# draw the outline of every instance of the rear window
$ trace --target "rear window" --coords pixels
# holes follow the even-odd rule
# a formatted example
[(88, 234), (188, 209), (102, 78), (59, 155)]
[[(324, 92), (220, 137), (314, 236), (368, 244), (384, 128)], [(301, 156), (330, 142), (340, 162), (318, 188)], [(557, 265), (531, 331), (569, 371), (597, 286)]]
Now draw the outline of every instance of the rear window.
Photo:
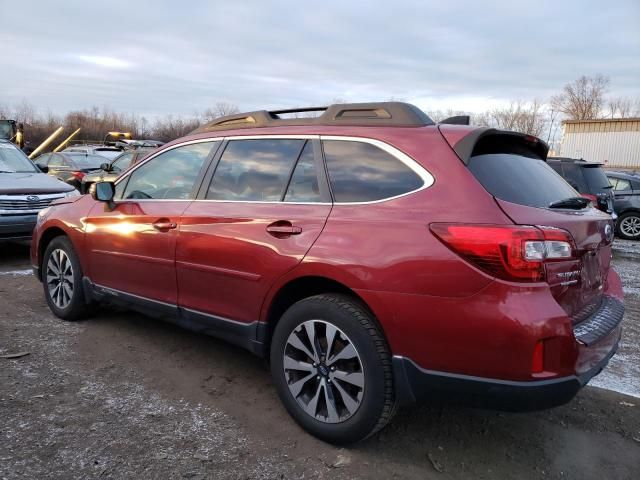
[(552, 203), (570, 197), (579, 196), (577, 192), (543, 160), (514, 154), (493, 153), (471, 157), (468, 166), (473, 174), (489, 193), (502, 200), (522, 205), (537, 207), (547, 207)]
[(610, 186), (608, 179), (605, 174), (603, 170), (600, 166), (592, 166), (588, 167), (583, 167), (583, 172), (590, 189), (592, 192), (597, 193), (606, 188)]
[(80, 168), (83, 169), (95, 168), (96, 169), (100, 168), (100, 164), (107, 163), (105, 157), (97, 155), (86, 155), (82, 154), (80, 155), (72, 153), (70, 156), (75, 164)]

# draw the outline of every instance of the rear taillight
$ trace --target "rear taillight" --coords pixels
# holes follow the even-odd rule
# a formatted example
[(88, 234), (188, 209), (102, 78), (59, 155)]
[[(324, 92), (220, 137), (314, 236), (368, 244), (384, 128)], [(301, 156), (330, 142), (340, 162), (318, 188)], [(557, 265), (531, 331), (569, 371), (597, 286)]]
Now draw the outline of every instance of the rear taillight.
[(71, 172), (71, 175), (78, 180), (80, 180), (86, 175), (84, 172), (80, 171), (73, 171), (75, 172)]
[(431, 231), (450, 249), (477, 267), (498, 278), (512, 281), (535, 282), (546, 280), (544, 262), (572, 259), (575, 251), (573, 239), (567, 231), (550, 227), (454, 224), (435, 223), (430, 225)]

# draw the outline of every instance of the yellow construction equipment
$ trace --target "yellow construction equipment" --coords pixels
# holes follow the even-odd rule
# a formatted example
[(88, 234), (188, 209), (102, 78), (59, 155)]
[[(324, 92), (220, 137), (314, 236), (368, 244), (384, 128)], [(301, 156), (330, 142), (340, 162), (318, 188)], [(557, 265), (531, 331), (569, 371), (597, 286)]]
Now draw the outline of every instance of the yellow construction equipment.
[(32, 159), (38, 155), (45, 148), (63, 131), (63, 127), (59, 127), (30, 154), (28, 158)]
[(67, 143), (82, 129), (80, 128), (79, 128), (76, 130), (60, 144), (53, 150), (53, 152), (57, 152), (64, 148)]

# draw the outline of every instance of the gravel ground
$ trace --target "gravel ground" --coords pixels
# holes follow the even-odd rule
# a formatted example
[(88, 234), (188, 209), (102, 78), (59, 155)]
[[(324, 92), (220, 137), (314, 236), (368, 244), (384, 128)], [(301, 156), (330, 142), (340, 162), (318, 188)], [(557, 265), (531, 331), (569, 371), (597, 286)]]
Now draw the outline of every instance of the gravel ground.
[(0, 246), (0, 354), (30, 352), (17, 359), (0, 359), (0, 479), (39, 478), (332, 478), (416, 478), (519, 478), (636, 479), (640, 470), (640, 361), (639, 357), (640, 323), (640, 243), (616, 241), (614, 263), (624, 282), (627, 308), (625, 333), (620, 352), (593, 384), (610, 390), (588, 386), (567, 406), (531, 414), (509, 414), (428, 404), (400, 411), (390, 426), (373, 438), (349, 449), (338, 449), (310, 437), (292, 422), (280, 404), (264, 364), (250, 354), (211, 338), (197, 335), (134, 313), (104, 309), (92, 321), (65, 323), (49, 314), (40, 285), (28, 271), (27, 246)]

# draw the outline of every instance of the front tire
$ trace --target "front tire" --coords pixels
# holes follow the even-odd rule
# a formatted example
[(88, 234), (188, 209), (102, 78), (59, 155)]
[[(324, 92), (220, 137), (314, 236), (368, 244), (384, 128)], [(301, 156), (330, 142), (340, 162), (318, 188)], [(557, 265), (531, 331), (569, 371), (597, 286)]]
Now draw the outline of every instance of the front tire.
[(287, 310), (276, 326), (271, 345), (271, 371), (278, 393), (288, 412), (303, 428), (315, 436), (330, 443), (347, 444), (362, 440), (374, 434), (385, 426), (395, 413), (396, 405), (394, 396), (391, 357), (386, 342), (372, 316), (360, 303), (345, 295), (322, 294), (299, 301)]
[(618, 219), (616, 226), (617, 233), (622, 238), (630, 240), (640, 240), (640, 212), (629, 212), (621, 215)]
[(48, 305), (52, 312), (58, 317), (68, 321), (78, 320), (86, 316), (88, 311), (82, 286), (82, 269), (76, 253), (69, 239), (63, 235), (53, 239), (47, 247), (43, 256), (42, 271), (42, 278), (45, 297)]

